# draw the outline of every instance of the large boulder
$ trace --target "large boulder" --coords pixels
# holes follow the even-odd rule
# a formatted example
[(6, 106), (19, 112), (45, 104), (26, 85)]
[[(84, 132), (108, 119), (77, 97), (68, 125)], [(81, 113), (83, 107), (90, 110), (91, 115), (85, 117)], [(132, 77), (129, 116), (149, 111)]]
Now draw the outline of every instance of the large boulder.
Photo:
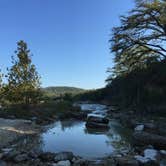
[(86, 123), (86, 127), (89, 128), (108, 128), (109, 130), (109, 124), (108, 126), (109, 122), (109, 119), (105, 118), (106, 117), (94, 116), (89, 116)]
[(151, 145), (155, 147), (157, 149), (166, 149), (166, 137), (154, 134), (152, 134), (145, 132), (135, 132), (133, 135), (133, 141), (135, 145), (140, 145), (142, 146), (147, 145)]
[(98, 123), (108, 124), (109, 123), (109, 119), (105, 118), (107, 117), (99, 116), (88, 116), (87, 122), (88, 121)]

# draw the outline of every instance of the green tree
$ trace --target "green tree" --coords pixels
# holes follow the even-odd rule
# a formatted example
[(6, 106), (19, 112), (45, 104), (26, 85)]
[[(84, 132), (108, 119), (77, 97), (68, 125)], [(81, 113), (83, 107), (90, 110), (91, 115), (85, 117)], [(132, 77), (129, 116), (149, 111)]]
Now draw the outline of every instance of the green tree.
[(111, 47), (110, 49), (115, 56), (114, 61), (115, 61), (115, 65), (113, 69), (114, 75), (116, 75), (128, 73), (138, 68), (144, 68), (152, 62), (161, 60), (166, 59), (166, 0), (136, 0), (136, 7), (129, 12), (128, 16), (122, 16), (120, 20), (121, 20), (121, 26), (113, 28), (112, 38), (110, 39)]
[[(2, 82), (2, 78), (3, 76), (0, 69), (0, 97), (2, 93), (2, 91), (3, 83)], [(1, 100), (1, 96), (0, 98)]]
[(3, 76), (0, 69), (0, 92), (1, 90), (3, 85), (2, 82), (2, 78)]
[(17, 50), (15, 51), (16, 57), (12, 56), (12, 67), (9, 69), (8, 70), (7, 79), (8, 77), (8, 84), (6, 87), (7, 97), (10, 102), (13, 103), (29, 104), (38, 102), (40, 95), (40, 75), (39, 77), (37, 70), (36, 72), (36, 67), (32, 63), (30, 52), (25, 42), (21, 40), (17, 44)]

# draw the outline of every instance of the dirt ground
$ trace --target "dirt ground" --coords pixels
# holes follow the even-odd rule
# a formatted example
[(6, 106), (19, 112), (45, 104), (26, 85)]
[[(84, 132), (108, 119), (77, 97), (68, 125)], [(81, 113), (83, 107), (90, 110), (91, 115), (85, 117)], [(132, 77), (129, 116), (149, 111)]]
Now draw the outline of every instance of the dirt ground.
[(0, 118), (0, 148), (1, 148), (8, 145), (12, 142), (22, 137), (23, 136), (27, 135), (31, 135), (39, 133), (40, 129), (40, 127), (28, 120), (24, 120), (16, 119), (13, 120), (9, 119), (4, 119)]

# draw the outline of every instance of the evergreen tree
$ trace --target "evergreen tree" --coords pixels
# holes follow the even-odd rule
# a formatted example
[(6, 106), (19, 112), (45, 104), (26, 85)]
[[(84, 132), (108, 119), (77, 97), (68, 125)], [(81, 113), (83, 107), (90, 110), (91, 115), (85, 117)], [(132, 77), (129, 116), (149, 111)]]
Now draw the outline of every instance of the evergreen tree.
[(36, 70), (35, 64), (34, 66), (32, 63), (31, 57), (30, 55), (30, 51), (27, 47), (27, 44), (23, 41), (22, 40), (17, 43), (18, 47), (17, 46), (17, 51), (15, 51), (16, 57), (12, 56), (12, 66), (8, 71), (7, 78), (8, 76), (8, 86), (6, 87), (7, 95), (8, 100), (12, 103), (17, 103), (26, 104), (37, 103), (40, 96), (40, 78)]

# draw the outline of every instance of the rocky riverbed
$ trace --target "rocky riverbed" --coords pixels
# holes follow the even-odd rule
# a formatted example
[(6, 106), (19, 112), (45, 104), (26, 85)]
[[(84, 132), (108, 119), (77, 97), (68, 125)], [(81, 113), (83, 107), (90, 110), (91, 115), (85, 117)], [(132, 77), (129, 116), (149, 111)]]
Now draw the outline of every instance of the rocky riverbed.
[[(35, 124), (35, 122), (28, 120), (16, 120), (0, 119), (0, 143), (1, 147), (0, 154), (0, 166), (9, 166), (17, 165), (19, 166), (23, 165), (50, 166), (165, 166), (166, 155), (165, 138), (165, 129), (161, 128), (165, 123), (160, 121), (158, 122), (152, 119), (145, 119), (143, 120), (139, 119), (130, 113), (126, 114), (114, 107), (108, 107), (103, 105), (93, 104), (78, 104), (82, 109), (83, 113), (75, 115), (70, 119), (56, 122), (50, 125), (41, 127)], [(81, 114), (88, 116), (87, 122), (83, 119), (80, 118)], [(92, 125), (86, 125), (86, 123), (90, 123)], [(102, 124), (106, 125), (106, 129)]]

